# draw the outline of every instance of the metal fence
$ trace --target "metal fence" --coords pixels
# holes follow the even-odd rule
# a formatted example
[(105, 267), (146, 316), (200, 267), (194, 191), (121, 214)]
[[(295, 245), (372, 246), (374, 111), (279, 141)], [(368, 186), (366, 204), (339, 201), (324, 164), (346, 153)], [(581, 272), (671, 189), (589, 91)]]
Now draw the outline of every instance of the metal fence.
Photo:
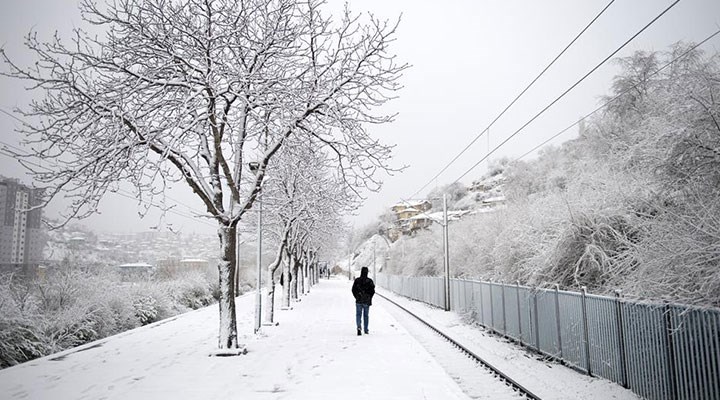
[[(720, 311), (673, 304), (648, 304), (626, 300), (619, 296), (611, 297), (592, 295), (582, 292), (542, 289), (498, 283), (450, 279), (450, 310), (469, 314), (481, 325), (497, 333), (515, 340), (578, 370), (616, 382), (649, 399), (701, 399), (720, 400)], [(444, 281), (442, 277), (407, 277), (377, 274), (378, 285), (398, 294), (444, 309)]]

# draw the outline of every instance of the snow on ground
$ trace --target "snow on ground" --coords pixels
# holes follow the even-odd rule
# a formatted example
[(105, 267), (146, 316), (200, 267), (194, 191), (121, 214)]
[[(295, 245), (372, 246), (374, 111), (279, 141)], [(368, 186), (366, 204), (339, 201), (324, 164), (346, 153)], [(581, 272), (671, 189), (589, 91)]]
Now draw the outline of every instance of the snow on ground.
[[(205, 308), (69, 350), (0, 371), (0, 392), (3, 399), (209, 399), (237, 398), (258, 399), (469, 399), (456, 382), (393, 315), (392, 305), (378, 298), (370, 312), (370, 335), (355, 336), (354, 307), (349, 280), (323, 280), (289, 310), (277, 310), (278, 326), (263, 327), (261, 335), (252, 335), (254, 295), (246, 295), (237, 299), (240, 339), (248, 348), (248, 354), (235, 357), (208, 357), (217, 345), (218, 306)], [(512, 373), (544, 398), (552, 399), (635, 398), (630, 392), (608, 382), (584, 376), (561, 366), (538, 361), (520, 348), (487, 335), (477, 328), (463, 324), (458, 316), (415, 302), (399, 299), (415, 311), (431, 318), (468, 343), (472, 349)]]

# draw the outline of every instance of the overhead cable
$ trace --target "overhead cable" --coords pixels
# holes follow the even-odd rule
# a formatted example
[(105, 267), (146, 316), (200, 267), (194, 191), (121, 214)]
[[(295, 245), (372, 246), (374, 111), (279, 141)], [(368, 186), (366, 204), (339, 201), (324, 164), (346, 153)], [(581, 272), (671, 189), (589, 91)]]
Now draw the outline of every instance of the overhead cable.
[(515, 104), (546, 72), (596, 21), (612, 4), (616, 0), (611, 0), (564, 48), (526, 87), (496, 116), (484, 130), (473, 139), (451, 160), (433, 177), (422, 187), (415, 192), (411, 197), (411, 198), (417, 195), (444, 172), (478, 140), (485, 133)]
[(645, 83), (648, 79), (658, 74), (666, 68), (687, 55), (691, 52), (716, 36), (720, 34), (720, 30), (718, 30), (697, 44), (693, 46), (658, 69), (654, 72), (648, 75), (641, 81), (627, 88), (602, 104), (594, 110), (584, 116), (577, 121), (565, 128), (517, 158), (514, 160), (516, 161), (520, 160), (542, 147), (551, 141), (596, 113), (641, 84)]
[(677, 4), (678, 4), (680, 0), (675, 0), (674, 2), (630, 38), (604, 59), (550, 103), (498, 145), (494, 148), (456, 179), (453, 183), (457, 182), (464, 177), (510, 140), (518, 134), (561, 99), (588, 77), (613, 57), (633, 40), (653, 24), (660, 18)]

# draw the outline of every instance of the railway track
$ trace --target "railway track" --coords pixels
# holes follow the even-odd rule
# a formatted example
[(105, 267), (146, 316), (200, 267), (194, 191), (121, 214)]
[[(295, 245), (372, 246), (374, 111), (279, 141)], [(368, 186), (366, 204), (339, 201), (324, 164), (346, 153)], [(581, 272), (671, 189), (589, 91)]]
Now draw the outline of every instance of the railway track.
[[(538, 396), (490, 363), (445, 333), (422, 318), (396, 302), (381, 294), (376, 292), (375, 294), (404, 312), (403, 313), (412, 317), (412, 319), (431, 329), (434, 334), (438, 335), (445, 341), (449, 343), (463, 354), (489, 373), (492, 378), (500, 381), (511, 390), (514, 395), (511, 397), (518, 398), (541, 400)], [(481, 395), (487, 395), (484, 388)]]

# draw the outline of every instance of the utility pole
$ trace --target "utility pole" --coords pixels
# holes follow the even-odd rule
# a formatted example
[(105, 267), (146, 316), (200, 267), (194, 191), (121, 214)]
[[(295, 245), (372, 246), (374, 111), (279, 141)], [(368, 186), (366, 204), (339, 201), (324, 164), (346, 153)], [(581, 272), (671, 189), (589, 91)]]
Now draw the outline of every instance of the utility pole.
[(443, 194), (443, 238), (444, 258), (445, 280), (445, 311), (450, 311), (450, 269), (449, 254), (448, 225), (447, 200), (447, 194)]

